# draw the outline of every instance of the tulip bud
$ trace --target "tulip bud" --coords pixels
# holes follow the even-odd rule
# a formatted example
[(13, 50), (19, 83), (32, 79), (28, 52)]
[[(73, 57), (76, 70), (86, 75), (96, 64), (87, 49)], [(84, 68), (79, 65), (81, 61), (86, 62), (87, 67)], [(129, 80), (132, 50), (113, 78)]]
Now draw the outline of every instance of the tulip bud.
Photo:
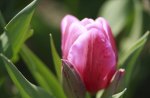
[(79, 75), (85, 86), (87, 91), (91, 93), (95, 93), (99, 90), (106, 88), (109, 85), (110, 81), (116, 70), (117, 57), (117, 53), (115, 44), (113, 36), (110, 28), (107, 22), (104, 18), (100, 17), (95, 20), (95, 21), (91, 19), (86, 18), (80, 21), (76, 18), (74, 16), (68, 15), (63, 18), (61, 25), (62, 37), (62, 47), (61, 45), (62, 51), (62, 57), (63, 59), (68, 61), (69, 63), (73, 65)]

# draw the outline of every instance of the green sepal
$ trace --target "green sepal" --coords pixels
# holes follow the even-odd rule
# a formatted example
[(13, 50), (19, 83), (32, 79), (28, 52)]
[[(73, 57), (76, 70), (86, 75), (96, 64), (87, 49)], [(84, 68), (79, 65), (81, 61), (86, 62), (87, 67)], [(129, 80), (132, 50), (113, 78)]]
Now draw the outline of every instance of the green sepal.
[(79, 75), (75, 69), (72, 64), (65, 60), (62, 60), (63, 65), (62, 72), (62, 82), (64, 90), (66, 94), (67, 98), (85, 98), (86, 90), (84, 84), (81, 79)]

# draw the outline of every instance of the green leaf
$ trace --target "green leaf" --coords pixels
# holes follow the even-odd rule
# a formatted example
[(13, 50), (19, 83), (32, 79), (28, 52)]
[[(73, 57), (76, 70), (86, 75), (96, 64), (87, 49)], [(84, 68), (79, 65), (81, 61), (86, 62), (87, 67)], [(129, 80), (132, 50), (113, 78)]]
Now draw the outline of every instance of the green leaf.
[(28, 30), (30, 26), (30, 24), (34, 11), (36, 3), (36, 0), (35, 0), (32, 2), (22, 10), (14, 17), (10, 20), (10, 22), (6, 25), (5, 30), (6, 31), (2, 34), (8, 37), (8, 42), (7, 40), (6, 46), (8, 46), (12, 47), (13, 56), (14, 55), (16, 55), (19, 51), (19, 50), (24, 42), (25, 41), (24, 38), (25, 37)]
[(92, 98), (89, 92), (86, 92), (86, 97), (84, 98)]
[(135, 41), (136, 41), (141, 37), (142, 29), (143, 25), (142, 27), (143, 23), (143, 12), (141, 4), (142, 3), (138, 0), (133, 0), (134, 2), (133, 7), (134, 11), (133, 18), (133, 22), (132, 26), (129, 27), (131, 27), (130, 31), (126, 31), (129, 32), (129, 35), (123, 39), (122, 40), (120, 44), (121, 45), (120, 48), (121, 53), (120, 54), (119, 58), (122, 58), (127, 51), (128, 53), (127, 49), (133, 45)]
[(124, 27), (126, 24), (127, 19), (129, 12), (131, 9), (130, 7), (132, 7), (131, 4), (131, 2), (128, 2), (131, 0), (107, 0), (103, 5), (100, 11), (99, 16), (101, 16), (107, 19), (112, 29), (114, 35), (117, 36)]
[(24, 42), (33, 35), (34, 30), (32, 29), (28, 29), (28, 31), (27, 31), (25, 36), (24, 37)]
[(137, 41), (128, 51), (125, 56), (120, 62), (119, 64), (121, 68), (122, 67), (125, 68), (126, 72), (126, 76), (125, 74), (126, 78), (126, 84), (128, 85), (130, 79), (132, 75), (132, 73), (138, 58), (140, 53), (141, 53), (142, 50), (149, 36), (149, 34), (150, 32), (148, 31), (138, 40)]
[[(33, 29), (29, 29), (24, 37), (24, 42), (33, 35), (34, 30)], [(19, 55), (14, 55), (13, 59), (10, 59), (14, 62), (17, 61), (19, 57), (17, 56)]]
[(102, 90), (98, 91), (96, 95), (96, 98), (101, 98), (102, 94), (103, 96), (104, 90), (103, 88)]
[(5, 77), (2, 77), (1, 75), (0, 82), (0, 87), (2, 87), (2, 86), (5, 81)]
[(112, 98), (119, 98), (124, 94), (127, 89), (125, 88), (123, 91), (112, 96)]
[(52, 35), (50, 33), (50, 41), (51, 51), (52, 55), (55, 68), (59, 81), (61, 78), (61, 67), (62, 63), (60, 58), (55, 48), (55, 47)]
[(0, 10), (0, 24), (2, 28), (5, 27), (6, 24), (3, 16)]
[(6, 68), (9, 75), (13, 81), (15, 85), (16, 85), (23, 96), (25, 98), (55, 98), (53, 97), (47, 92), (43, 89), (34, 85), (27, 80), (15, 66), (11, 61), (2, 54), (0, 54), (0, 57), (5, 63)]
[(20, 52), (21, 56), (27, 65), (27, 66), (31, 73), (39, 84), (48, 91), (52, 93), (55, 97), (56, 95), (56, 98), (66, 98), (65, 96), (62, 88), (58, 81), (52, 72), (49, 70), (48, 69), (44, 63), (31, 51), (28, 47), (24, 45), (23, 47), (22, 45), (22, 48)]
[(67, 96), (67, 98), (85, 98), (86, 90), (84, 84), (81, 79), (79, 75), (74, 68), (73, 65), (71, 65), (68, 61), (64, 60), (61, 62), (63, 62), (62, 77), (62, 81), (63, 87)]

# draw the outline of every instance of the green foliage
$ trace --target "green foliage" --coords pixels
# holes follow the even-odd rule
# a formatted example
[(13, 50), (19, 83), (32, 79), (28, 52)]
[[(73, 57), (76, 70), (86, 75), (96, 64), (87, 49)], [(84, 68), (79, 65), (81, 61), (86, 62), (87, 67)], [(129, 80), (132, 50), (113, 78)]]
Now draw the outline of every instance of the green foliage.
[[(28, 33), (28, 28), (29, 30), (30, 26), (31, 19), (33, 15), (36, 3), (36, 0), (35, 0), (31, 3), (17, 14), (14, 18), (11, 19), (9, 23), (5, 26), (5, 31), (1, 36), (1, 41), (3, 50), (2, 51), (6, 54), (7, 54), (9, 58), (14, 57), (12, 56), (16, 56), (25, 40), (25, 36), (28, 35), (25, 33)], [(11, 51), (12, 53), (9, 52)]]
[(141, 51), (143, 48), (149, 36), (149, 31), (148, 31), (142, 36), (144, 37), (142, 37), (138, 40), (134, 44), (128, 51), (124, 57), (123, 59), (122, 57), (122, 61), (121, 59), (119, 64), (121, 68), (122, 67), (126, 69), (126, 81), (125, 79), (127, 86), (132, 75), (133, 70), (134, 72), (134, 67), (137, 67), (135, 65), (137, 62), (139, 56), (141, 52)]
[(126, 89), (123, 90), (123, 91), (119, 93), (112, 96), (112, 98), (121, 98), (121, 96), (125, 93)]
[(50, 35), (50, 41), (51, 51), (52, 55), (55, 68), (57, 75), (57, 76), (60, 81), (61, 77), (61, 67), (62, 65), (61, 60), (55, 48), (54, 42), (51, 34)]
[(127, 24), (130, 26), (130, 30), (125, 30), (130, 33), (128, 35), (127, 33), (123, 35), (128, 37), (125, 37), (123, 38), (121, 43), (120, 44), (121, 49), (120, 50), (119, 58), (121, 58), (125, 55), (128, 50), (127, 49), (131, 47), (134, 43), (135, 42), (140, 38), (142, 31), (143, 18), (142, 7), (140, 4), (141, 3), (137, 0), (134, 0), (133, 7), (133, 16), (132, 16), (133, 18), (132, 25)]
[(3, 60), (5, 63), (6, 68), (8, 73), (9, 73), (9, 75), (13, 81), (16, 86), (17, 86), (21, 93), (23, 98), (55, 98), (53, 97), (47, 92), (41, 88), (34, 85), (27, 80), (15, 66), (11, 61), (2, 54), (0, 54), (0, 58), (3, 59)]
[(3, 16), (0, 10), (0, 25), (3, 27), (5, 27), (6, 24)]
[(48, 91), (52, 93), (55, 97), (56, 95), (56, 98), (66, 98), (61, 87), (61, 86), (56, 78), (53, 73), (49, 70), (48, 69), (44, 63), (28, 48), (24, 45), (21, 50), (21, 52), (20, 52), (23, 59), (27, 65), (28, 68), (38, 83), (39, 84)]

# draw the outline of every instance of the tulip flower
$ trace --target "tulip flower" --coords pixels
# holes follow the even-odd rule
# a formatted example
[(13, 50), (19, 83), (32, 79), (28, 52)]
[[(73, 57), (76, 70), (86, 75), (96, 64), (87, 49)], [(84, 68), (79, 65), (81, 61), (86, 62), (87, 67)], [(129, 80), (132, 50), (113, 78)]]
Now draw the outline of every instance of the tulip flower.
[(73, 66), (79, 75), (85, 86), (87, 91), (91, 93), (95, 93), (99, 90), (106, 88), (109, 84), (112, 77), (116, 71), (117, 56), (117, 52), (114, 39), (112, 33), (112, 32), (108, 23), (104, 18), (100, 17), (95, 20), (87, 18), (84, 19), (80, 21), (75, 17), (70, 15), (66, 15), (62, 20), (61, 25), (62, 39), (62, 43), (61, 47), (62, 51), (62, 59), (66, 60), (73, 65)]

